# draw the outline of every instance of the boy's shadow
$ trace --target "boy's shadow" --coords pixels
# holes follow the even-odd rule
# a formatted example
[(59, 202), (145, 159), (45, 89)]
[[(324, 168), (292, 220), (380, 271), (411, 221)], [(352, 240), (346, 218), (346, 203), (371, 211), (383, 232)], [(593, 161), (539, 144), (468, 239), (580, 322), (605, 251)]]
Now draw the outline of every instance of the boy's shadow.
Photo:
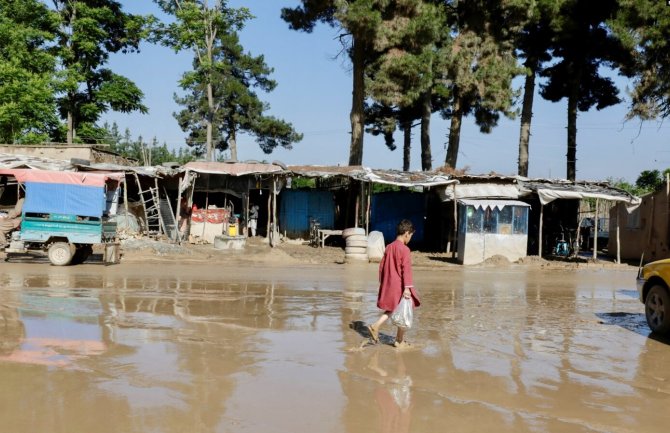
[[(370, 333), (365, 322), (356, 320), (358, 321), (352, 321), (349, 325), (349, 327), (363, 337), (372, 341)], [(384, 344), (393, 345), (395, 341), (395, 337), (384, 334), (379, 332), (380, 343)]]

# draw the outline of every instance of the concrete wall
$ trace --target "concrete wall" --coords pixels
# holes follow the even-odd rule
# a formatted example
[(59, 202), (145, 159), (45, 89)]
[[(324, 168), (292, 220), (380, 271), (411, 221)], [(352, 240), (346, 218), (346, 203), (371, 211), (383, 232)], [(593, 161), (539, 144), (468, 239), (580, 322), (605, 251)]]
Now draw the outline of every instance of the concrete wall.
[(664, 189), (643, 197), (641, 205), (634, 212), (629, 214), (624, 205), (619, 204), (610, 210), (610, 219), (608, 251), (611, 256), (616, 257), (617, 253), (617, 242), (616, 235), (617, 219), (619, 223), (620, 252), (622, 260), (639, 260), (644, 251), (646, 262), (670, 257), (669, 204), (668, 192)]
[(527, 255), (527, 235), (512, 234), (506, 235), (498, 234), (476, 233), (459, 233), (458, 246), (458, 258), (459, 262), (466, 265), (479, 263), (495, 255), (500, 255), (505, 257), (511, 261), (516, 261)]
[(137, 162), (123, 157), (114, 153), (87, 145), (74, 145), (70, 146), (66, 145), (0, 145), (0, 153), (16, 155), (24, 155), (34, 157), (40, 157), (68, 161), (74, 158), (77, 159), (87, 160), (93, 163), (111, 163), (115, 164), (136, 166)]

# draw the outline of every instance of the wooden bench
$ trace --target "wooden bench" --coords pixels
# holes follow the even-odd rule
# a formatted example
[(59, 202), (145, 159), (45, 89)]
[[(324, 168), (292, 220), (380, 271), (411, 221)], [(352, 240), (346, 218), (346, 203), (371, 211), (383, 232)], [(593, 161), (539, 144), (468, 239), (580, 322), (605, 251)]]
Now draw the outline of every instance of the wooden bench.
[(341, 230), (319, 229), (318, 230), (318, 235), (319, 241), (321, 248), (324, 248), (326, 238), (333, 235), (337, 235), (341, 236), (343, 231)]

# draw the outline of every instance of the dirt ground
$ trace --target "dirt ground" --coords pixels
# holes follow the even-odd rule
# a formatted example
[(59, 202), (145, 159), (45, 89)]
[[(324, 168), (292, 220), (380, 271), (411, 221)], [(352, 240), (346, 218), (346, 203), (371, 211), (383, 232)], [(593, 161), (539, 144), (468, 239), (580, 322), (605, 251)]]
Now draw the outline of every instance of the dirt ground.
[[(132, 263), (143, 261), (214, 262), (259, 262), (297, 264), (346, 264), (344, 249), (338, 246), (312, 247), (303, 242), (293, 241), (279, 243), (276, 247), (270, 248), (266, 240), (259, 237), (248, 239), (244, 250), (217, 250), (211, 245), (198, 245), (166, 246), (160, 243), (152, 242), (140, 243), (124, 250), (122, 261)], [(515, 267), (557, 269), (628, 269), (636, 266), (626, 263), (616, 264), (612, 258), (600, 256), (597, 262), (586, 256), (568, 260), (564, 259), (548, 260), (535, 256), (528, 256), (516, 262), (511, 262), (503, 256), (494, 256), (479, 264), (466, 266), (470, 268), (495, 267)], [(464, 268), (451, 253), (411, 251), (413, 266), (418, 268), (451, 269), (459, 269)], [(371, 261), (371, 265), (376, 263)]]

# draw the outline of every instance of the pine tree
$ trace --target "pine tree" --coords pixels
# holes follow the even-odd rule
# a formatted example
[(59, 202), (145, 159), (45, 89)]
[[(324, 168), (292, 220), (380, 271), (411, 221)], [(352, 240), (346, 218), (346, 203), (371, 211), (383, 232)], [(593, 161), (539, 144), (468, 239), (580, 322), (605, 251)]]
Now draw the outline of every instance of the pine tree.
[(451, 119), (447, 153), (445, 163), (447, 167), (455, 168), (459, 150), (461, 125), (464, 117), (473, 114), (481, 132), (488, 133), (496, 126), (501, 113), (511, 118), (515, 115), (512, 109), (515, 93), (512, 88), (512, 79), (521, 72), (513, 53), (513, 37), (525, 20), (528, 12), (528, 0), (503, 0), (495, 1), (473, 0), (471, 1), (455, 1), (451, 9), (452, 15), (448, 18), (452, 28), (445, 27), (445, 31), (450, 31), (455, 35), (452, 43), (441, 50), (444, 72), (441, 78), (448, 89), (444, 94), (442, 113), (444, 117)]
[(555, 103), (566, 97), (568, 101), (567, 114), (567, 164), (566, 176), (568, 180), (576, 180), (577, 121), (578, 111), (587, 111), (593, 107), (599, 110), (620, 103), (619, 92), (612, 79), (601, 75), (601, 66), (627, 69), (632, 60), (632, 54), (609, 28), (606, 22), (615, 18), (618, 7), (618, 0), (592, 0), (588, 1), (566, 0), (562, 6), (556, 22), (556, 34), (552, 42), (552, 51), (553, 57), (561, 60), (542, 71), (541, 76), (549, 80), (541, 86), (541, 96)]
[[(410, 170), (411, 130), (416, 120), (421, 118), (422, 170), (431, 170), (432, 164), (428, 129), (432, 110), (432, 89), (434, 85), (434, 67), (436, 63), (438, 39), (442, 36), (441, 27), (444, 23), (444, 18), (439, 7), (421, 0), (408, 0), (404, 2), (392, 2), (381, 8), (382, 21), (379, 23), (374, 42), (375, 52), (379, 54), (368, 69), (368, 94), (382, 106), (395, 108), (395, 110), (387, 108), (386, 113), (393, 112), (397, 122), (404, 135), (403, 144), (403, 170)], [(389, 124), (388, 119), (383, 119), (387, 134)], [(378, 123), (374, 117), (370, 123)], [(373, 116), (380, 112), (371, 111)]]
[(353, 84), (352, 89), (352, 104), (350, 113), (351, 131), (351, 138), (349, 158), (349, 165), (362, 165), (365, 117), (365, 71), (370, 54), (374, 57), (372, 42), (381, 17), (375, 7), (377, 2), (373, 0), (301, 0), (301, 6), (282, 9), (282, 18), (289, 23), (290, 28), (307, 32), (311, 32), (317, 23), (325, 23), (334, 27), (339, 26), (343, 32), (341, 40), (345, 41), (349, 35), (348, 53), (352, 63)]
[(553, 34), (552, 20), (557, 17), (563, 0), (537, 0), (529, 4), (529, 19), (517, 35), (515, 43), (518, 52), (518, 56), (522, 58), (525, 69), (525, 75), (520, 127), (518, 163), (518, 175), (523, 176), (528, 176), (529, 160), (529, 152), (533, 106), (537, 76), (543, 69), (544, 64), (552, 59), (549, 51), (554, 33)]
[(670, 7), (664, 1), (648, 0), (620, 0), (617, 18), (608, 22), (616, 35), (626, 48), (636, 54), (635, 58), (636, 62), (629, 68), (623, 65), (623, 72), (634, 77), (634, 86), (632, 90), (632, 99), (628, 117), (646, 120), (670, 117), (670, 52), (668, 45), (670, 38)]
[(226, 1), (218, 1), (210, 6), (207, 0), (156, 0), (162, 10), (174, 16), (175, 22), (158, 26), (156, 33), (162, 42), (178, 51), (190, 50), (194, 53), (193, 70), (185, 73), (180, 82), (180, 86), (185, 92), (184, 96), (175, 96), (175, 100), (185, 108), (175, 115), (182, 129), (188, 132), (187, 144), (204, 150), (209, 161), (214, 160), (214, 149), (230, 150), (232, 159), (236, 160), (238, 155), (237, 136), (241, 131), (253, 135), (263, 151), (270, 154), (278, 145), (290, 149), (293, 143), (301, 140), (302, 136), (288, 122), (263, 114), (269, 108), (258, 97), (254, 90), (272, 91), (278, 84), (269, 78), (273, 70), (266, 65), (263, 56), (252, 56), (244, 52), (237, 34), (252, 16), (246, 8), (229, 8)]

